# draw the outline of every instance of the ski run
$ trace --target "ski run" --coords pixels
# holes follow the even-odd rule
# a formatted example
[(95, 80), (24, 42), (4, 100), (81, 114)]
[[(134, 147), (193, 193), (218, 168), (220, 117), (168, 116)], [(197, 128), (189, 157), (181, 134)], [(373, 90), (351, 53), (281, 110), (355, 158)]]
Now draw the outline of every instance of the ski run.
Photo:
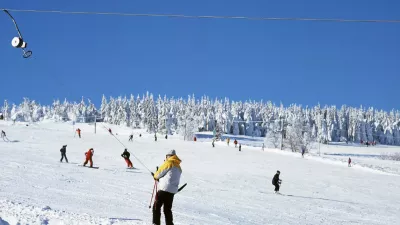
[[(400, 166), (398, 161), (384, 160), (379, 155), (400, 152), (400, 147), (379, 145), (367, 147), (356, 144), (335, 143), (321, 145), (320, 156), (317, 147), (302, 158), (301, 154), (267, 148), (263, 150), (255, 143), (242, 143), (241, 151), (223, 141), (216, 141), (213, 148), (210, 139), (198, 137), (198, 141), (184, 141), (182, 136), (169, 135), (167, 140), (160, 134), (156, 142), (153, 135), (144, 131), (104, 124), (108, 128), (112, 129), (113, 135), (99, 123), (95, 134), (93, 124), (78, 123), (74, 126), (69, 122), (44, 121), (31, 124), (0, 121), (0, 129), (6, 131), (7, 139), (0, 140), (0, 225), (50, 224), (114, 225), (125, 224), (139, 225), (152, 224), (152, 211), (149, 207), (154, 181), (146, 166), (153, 172), (164, 162), (166, 153), (174, 149), (181, 160), (182, 174), (179, 187), (187, 183), (185, 188), (175, 195), (172, 208), (175, 225), (204, 225), (325, 224), (382, 224), (391, 225), (398, 224), (400, 220)], [(81, 167), (85, 160), (85, 154), (90, 148), (94, 148), (93, 165), (96, 169)], [(279, 195), (274, 193), (274, 187), (271, 182), (278, 169), (282, 183)], [(129, 150), (134, 169), (127, 169), (127, 163), (121, 156), (125, 147)], [(60, 163), (60, 148), (65, 144), (68, 161)], [(75, 133), (78, 127), (81, 131), (81, 139)], [(348, 168), (347, 161), (351, 156), (352, 166)], [(163, 212), (160, 224), (165, 224)], [(132, 134), (133, 140), (127, 141)], [(236, 136), (231, 136), (232, 143)]]

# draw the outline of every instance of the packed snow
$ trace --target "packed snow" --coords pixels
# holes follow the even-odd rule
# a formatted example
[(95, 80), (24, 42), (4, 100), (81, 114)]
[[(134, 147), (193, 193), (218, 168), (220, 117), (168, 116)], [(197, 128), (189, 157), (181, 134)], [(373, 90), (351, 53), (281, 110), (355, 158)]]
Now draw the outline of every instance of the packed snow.
[[(153, 171), (162, 164), (167, 151), (174, 149), (182, 160), (181, 166), (183, 170), (181, 184), (189, 184), (175, 196), (173, 205), (174, 221), (176, 225), (204, 224), (208, 225), (237, 224), (243, 225), (282, 224), (397, 224), (400, 219), (400, 167), (398, 161), (384, 160), (370, 155), (400, 152), (400, 148), (379, 145), (367, 147), (350, 144), (333, 143), (321, 146), (320, 151), (317, 146), (302, 159), (301, 154), (273, 149), (262, 149), (256, 144), (251, 146), (251, 138), (242, 138), (248, 145), (243, 144), (241, 152), (231, 143), (229, 147), (225, 141), (217, 142), (214, 149), (209, 140), (185, 141), (179, 136), (169, 135), (167, 140), (162, 134), (154, 142), (154, 135), (139, 130), (98, 123), (95, 129), (93, 124), (76, 124), (47, 121), (31, 124), (0, 121), (0, 129), (6, 131), (8, 141), (0, 141), (0, 225), (33, 224), (151, 224), (152, 213), (149, 207), (154, 181), (146, 167)], [(80, 167), (84, 160), (84, 153), (90, 148), (94, 148), (94, 164), (98, 169)], [(276, 171), (280, 169), (282, 182), (281, 195), (274, 194), (271, 180)], [(128, 170), (122, 156), (124, 145), (130, 150), (132, 162), (137, 169)], [(67, 150), (68, 163), (59, 163), (61, 145), (68, 145)], [(77, 138), (74, 131), (79, 127), (82, 131), (82, 139)], [(349, 154), (355, 166), (347, 167), (347, 161)], [(134, 142), (128, 142), (128, 137), (133, 132)], [(115, 137), (109, 134), (105, 127), (112, 129)], [(134, 155), (145, 165), (140, 164)]]

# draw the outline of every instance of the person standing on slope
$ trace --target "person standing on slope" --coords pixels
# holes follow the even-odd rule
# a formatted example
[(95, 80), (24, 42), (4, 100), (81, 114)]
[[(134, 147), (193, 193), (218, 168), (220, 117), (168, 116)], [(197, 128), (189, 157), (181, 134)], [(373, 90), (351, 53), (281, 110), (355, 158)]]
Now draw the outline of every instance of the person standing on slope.
[(126, 148), (125, 148), (124, 152), (120, 155), (125, 159), (125, 161), (127, 164), (128, 168), (133, 168), (132, 162), (131, 162), (130, 158), (130, 154)]
[(302, 156), (304, 159), (305, 150), (306, 150), (305, 146), (301, 146), (302, 152)]
[(129, 141), (133, 141), (133, 136), (132, 133), (129, 137)]
[(157, 141), (157, 137), (156, 132), (154, 136), (155, 140), (156, 141)]
[(81, 130), (79, 128), (75, 131), (77, 131), (79, 138), (81, 138)]
[(6, 136), (5, 130), (4, 132), (2, 129), (1, 134), (1, 138), (3, 138), (3, 140)]
[(279, 194), (280, 185), (281, 181), (281, 179), (279, 179), (280, 171), (278, 170), (274, 176), (272, 180), (272, 183), (275, 187), (274, 192), (275, 190), (275, 193)]
[(110, 127), (108, 130), (111, 135), (112, 135), (112, 131)]
[(60, 149), (61, 155), (60, 163), (61, 162), (62, 162), (64, 158), (65, 158), (65, 159), (68, 164), (68, 160), (66, 154), (66, 149), (67, 145), (65, 145)]
[(94, 149), (92, 148), (91, 148), (86, 152), (85, 153), (86, 159), (83, 165), (84, 166), (86, 166), (87, 163), (90, 162), (90, 167), (93, 167), (93, 162), (92, 157), (94, 153)]
[(235, 148), (236, 148), (238, 143), (236, 139), (234, 141)]
[(348, 163), (348, 167), (351, 167), (351, 162), (352, 162), (350, 157), (349, 156)]
[(152, 173), (153, 177), (158, 183), (158, 191), (156, 194), (155, 201), (153, 205), (153, 225), (160, 225), (161, 213), (161, 207), (164, 206), (164, 213), (165, 217), (166, 225), (173, 225), (173, 220), (172, 207), (174, 196), (178, 191), (182, 170), (180, 166), (181, 161), (176, 154), (176, 150), (172, 150), (166, 155), (166, 159), (163, 165), (161, 165), (155, 174)]

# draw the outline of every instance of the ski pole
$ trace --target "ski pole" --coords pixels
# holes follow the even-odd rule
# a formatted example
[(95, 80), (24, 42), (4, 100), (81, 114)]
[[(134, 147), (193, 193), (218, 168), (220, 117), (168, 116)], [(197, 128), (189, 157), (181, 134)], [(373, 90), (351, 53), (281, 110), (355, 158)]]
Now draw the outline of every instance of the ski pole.
[(149, 206), (149, 208), (151, 208), (151, 204), (153, 199), (154, 193), (156, 186), (156, 181), (154, 181), (154, 184), (152, 193), (151, 200)]

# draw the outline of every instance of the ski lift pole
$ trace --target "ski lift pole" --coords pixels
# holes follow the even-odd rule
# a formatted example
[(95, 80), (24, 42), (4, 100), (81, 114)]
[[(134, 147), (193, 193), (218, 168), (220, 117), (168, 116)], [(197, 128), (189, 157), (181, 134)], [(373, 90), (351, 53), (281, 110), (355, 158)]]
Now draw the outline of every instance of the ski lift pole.
[(23, 38), (20, 30), (17, 23), (11, 14), (5, 9), (0, 9), (3, 11), (10, 17), (15, 26), (17, 33), (18, 33), (18, 37), (14, 37), (11, 42), (12, 46), (15, 48), (20, 48), (23, 52), (23, 56), (24, 58), (28, 58), (32, 55), (32, 51), (24, 49), (27, 47), (27, 43), (25, 42)]

